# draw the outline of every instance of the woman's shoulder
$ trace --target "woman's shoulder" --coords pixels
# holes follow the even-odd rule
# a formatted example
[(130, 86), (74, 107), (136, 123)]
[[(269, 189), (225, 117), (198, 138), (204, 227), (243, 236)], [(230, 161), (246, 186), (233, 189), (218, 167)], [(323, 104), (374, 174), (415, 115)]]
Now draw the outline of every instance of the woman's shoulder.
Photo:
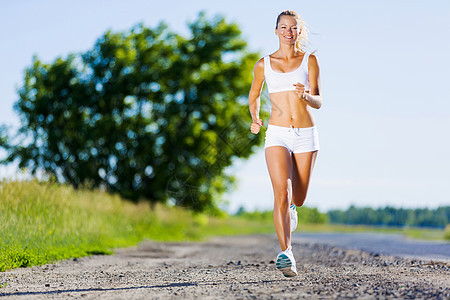
[(309, 57), (308, 55), (308, 65), (317, 66), (318, 64), (317, 58), (315, 54), (315, 50), (314, 52), (310, 53), (312, 52), (306, 52), (304, 53), (308, 53)]
[(274, 53), (270, 54), (267, 54), (260, 58), (257, 62), (257, 64), (260, 63), (265, 63), (263, 62), (274, 54)]
[(262, 75), (263, 77), (265, 64), (264, 60), (264, 57), (261, 57), (256, 63), (254, 67), (254, 74), (257, 75)]
[(313, 51), (313, 53), (310, 53), (308, 59), (308, 72), (312, 72), (314, 73), (319, 72), (319, 64), (316, 56)]
[(316, 54), (317, 50), (311, 51), (313, 52), (309, 51), (306, 50), (305, 52), (304, 50), (305, 54), (308, 54), (310, 60), (311, 59), (315, 60), (317, 59)]
[(275, 54), (277, 52), (273, 52), (275, 53), (267, 54), (265, 55), (258, 60), (255, 65), (255, 69), (257, 68), (263, 71), (264, 71), (265, 64), (271, 62), (265, 60), (269, 60), (271, 56)]
[[(265, 66), (266, 63), (270, 63), (270, 60), (271, 56), (273, 58), (277, 53), (277, 51), (270, 54), (267, 54), (262, 57), (256, 62), (255, 67), (255, 71), (260, 71), (264, 72)], [(269, 61), (265, 61), (268, 60), (269, 60)]]
[(264, 69), (264, 67), (266, 59), (268, 59), (269, 55), (265, 55), (259, 59), (256, 63), (255, 65), (255, 69), (257, 68)]

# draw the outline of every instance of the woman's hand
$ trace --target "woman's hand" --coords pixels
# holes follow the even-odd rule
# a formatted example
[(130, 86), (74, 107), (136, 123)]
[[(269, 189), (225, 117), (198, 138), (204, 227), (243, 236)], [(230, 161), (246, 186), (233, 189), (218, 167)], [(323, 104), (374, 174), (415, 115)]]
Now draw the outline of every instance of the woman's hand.
[(252, 133), (257, 134), (259, 133), (261, 126), (263, 126), (263, 123), (261, 119), (259, 119), (257, 120), (252, 122), (251, 127), (251, 129), (250, 129)]
[(298, 82), (299, 83), (293, 84), (295, 87), (295, 91), (300, 99), (305, 100), (305, 94), (304, 96), (305, 90), (305, 86), (302, 84)]
[(322, 98), (319, 94), (315, 95), (311, 95), (311, 91), (305, 91), (305, 87), (302, 83), (298, 83), (293, 85), (296, 87), (295, 91), (300, 99), (306, 104), (313, 108), (318, 109), (322, 106)]

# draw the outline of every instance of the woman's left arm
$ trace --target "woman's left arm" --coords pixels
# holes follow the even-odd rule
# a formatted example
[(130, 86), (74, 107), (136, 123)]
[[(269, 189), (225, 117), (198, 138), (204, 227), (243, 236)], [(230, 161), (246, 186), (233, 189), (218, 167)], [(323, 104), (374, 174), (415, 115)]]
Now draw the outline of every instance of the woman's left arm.
[(306, 102), (310, 106), (314, 108), (319, 109), (322, 105), (321, 89), (320, 76), (320, 72), (318, 63), (315, 55), (311, 54), (308, 60), (308, 65), (309, 83), (310, 89), (309, 93), (305, 91), (302, 96), (302, 100)]

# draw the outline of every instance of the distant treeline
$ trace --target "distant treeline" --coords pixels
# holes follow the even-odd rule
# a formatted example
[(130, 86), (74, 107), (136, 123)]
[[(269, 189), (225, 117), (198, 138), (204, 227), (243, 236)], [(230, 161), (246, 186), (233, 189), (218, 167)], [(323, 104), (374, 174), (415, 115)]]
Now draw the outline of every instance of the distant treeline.
[[(327, 214), (319, 212), (318, 208), (311, 208), (303, 206), (301, 207), (297, 207), (297, 211), (299, 215), (299, 224), (324, 224), (328, 222)], [(235, 215), (248, 219), (253, 220), (258, 220), (262, 221), (273, 222), (273, 210), (261, 211), (248, 212), (241, 206)]]
[(330, 223), (336, 223), (358, 225), (356, 224), (369, 225), (407, 226), (430, 227), (444, 227), (450, 223), (450, 206), (440, 207), (436, 209), (429, 209), (425, 208), (415, 209), (409, 209), (388, 207), (375, 209), (371, 208), (359, 208), (352, 206), (345, 211), (341, 210), (332, 210), (328, 212), (328, 215)]

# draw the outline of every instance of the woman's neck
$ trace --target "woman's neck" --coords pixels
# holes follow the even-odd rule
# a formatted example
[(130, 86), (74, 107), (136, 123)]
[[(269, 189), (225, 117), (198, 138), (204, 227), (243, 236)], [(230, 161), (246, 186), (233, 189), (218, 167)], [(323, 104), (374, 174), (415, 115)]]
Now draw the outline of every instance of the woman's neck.
[(292, 45), (280, 44), (279, 49), (278, 51), (280, 56), (287, 59), (294, 57), (297, 53), (296, 45)]

